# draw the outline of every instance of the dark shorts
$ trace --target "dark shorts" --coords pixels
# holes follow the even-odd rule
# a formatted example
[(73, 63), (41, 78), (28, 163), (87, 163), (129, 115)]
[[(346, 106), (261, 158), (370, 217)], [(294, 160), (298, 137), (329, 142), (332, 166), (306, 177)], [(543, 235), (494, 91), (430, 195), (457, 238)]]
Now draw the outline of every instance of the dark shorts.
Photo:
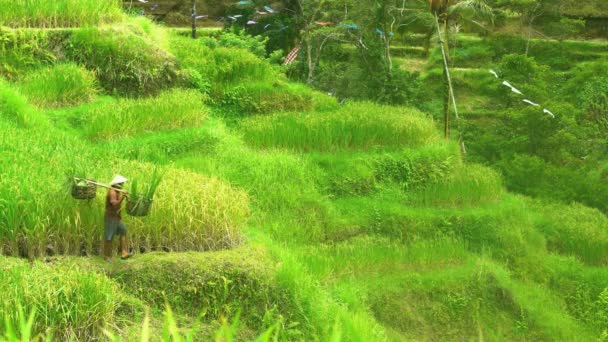
[(127, 234), (126, 227), (123, 222), (119, 219), (107, 218), (107, 216), (104, 220), (104, 238), (107, 242), (113, 240), (114, 235), (118, 234), (118, 235), (122, 236)]

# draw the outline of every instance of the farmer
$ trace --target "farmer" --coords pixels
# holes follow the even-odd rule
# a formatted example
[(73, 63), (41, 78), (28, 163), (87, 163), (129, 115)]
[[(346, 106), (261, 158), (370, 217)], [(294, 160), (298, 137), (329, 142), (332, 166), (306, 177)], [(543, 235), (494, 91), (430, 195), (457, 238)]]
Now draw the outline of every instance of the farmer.
[(108, 262), (112, 262), (112, 244), (114, 235), (118, 234), (120, 236), (121, 256), (122, 259), (127, 259), (132, 256), (127, 249), (127, 239), (126, 237), (127, 231), (125, 226), (121, 219), (121, 208), (123, 200), (129, 194), (122, 190), (124, 183), (128, 181), (124, 176), (116, 175), (110, 183), (111, 188), (108, 191), (106, 198), (104, 225), (104, 259)]

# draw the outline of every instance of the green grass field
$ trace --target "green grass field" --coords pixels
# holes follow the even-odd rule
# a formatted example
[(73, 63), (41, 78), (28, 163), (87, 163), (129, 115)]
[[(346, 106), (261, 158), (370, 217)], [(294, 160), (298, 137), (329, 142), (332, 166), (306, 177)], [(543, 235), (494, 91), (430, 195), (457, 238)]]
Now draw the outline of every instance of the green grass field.
[[(0, 1), (2, 25), (13, 27), (0, 33), (0, 93), (0, 341), (157, 341), (295, 341), (514, 340), (537, 341), (585, 341), (606, 339), (608, 332), (608, 219), (602, 211), (577, 203), (509, 192), (512, 176), (462, 152), (455, 139), (446, 143), (432, 114), (415, 108), (349, 100), (341, 105), (336, 98), (288, 80), (283, 68), (259, 53), (258, 44), (233, 33), (219, 33), (196, 41), (144, 19), (126, 16), (114, 1)], [(95, 199), (78, 201), (69, 195), (73, 176), (108, 182), (115, 173), (145, 184), (157, 169), (164, 173), (148, 217), (124, 216), (133, 258), (106, 263), (101, 257), (105, 189), (99, 188)], [(489, 101), (498, 93), (487, 71), (456, 69), (455, 82), (475, 111), (489, 111)], [(436, 52), (432, 51), (425, 66), (416, 66), (430, 90), (440, 87)], [(498, 120), (511, 117), (502, 106), (480, 118)], [(478, 40), (464, 37), (463, 50), (483, 49)], [(550, 60), (551, 67), (561, 70), (564, 62), (578, 57), (569, 55)], [(592, 43), (566, 43), (586, 48), (587, 57), (599, 52)], [(555, 49), (550, 43), (536, 42), (538, 54)], [(521, 61), (501, 60), (502, 73)], [(416, 107), (435, 109), (438, 101), (429, 100)], [(552, 128), (546, 121), (538, 121), (537, 130)], [(498, 56), (481, 56), (480, 65)], [(590, 61), (579, 61), (583, 72)], [(512, 115), (528, 118), (523, 110)], [(401, 48), (406, 57), (414, 49)]]
[(97, 25), (119, 21), (125, 16), (121, 10), (121, 2), (117, 0), (106, 0), (92, 1), (70, 0), (47, 1), (43, 0), (3, 0), (0, 5), (3, 9), (0, 19), (0, 26), (21, 27), (74, 27), (90, 25)]

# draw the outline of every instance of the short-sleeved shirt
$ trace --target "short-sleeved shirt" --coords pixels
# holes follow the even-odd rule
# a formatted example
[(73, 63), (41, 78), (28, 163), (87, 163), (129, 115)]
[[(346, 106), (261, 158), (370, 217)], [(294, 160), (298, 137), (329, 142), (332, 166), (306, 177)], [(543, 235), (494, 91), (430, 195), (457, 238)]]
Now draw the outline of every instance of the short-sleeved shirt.
[[(124, 197), (119, 194), (119, 192), (113, 189), (109, 189), (106, 197), (105, 216), (107, 218), (111, 218), (121, 220), (121, 208)], [(113, 204), (112, 201), (120, 200), (117, 204)]]

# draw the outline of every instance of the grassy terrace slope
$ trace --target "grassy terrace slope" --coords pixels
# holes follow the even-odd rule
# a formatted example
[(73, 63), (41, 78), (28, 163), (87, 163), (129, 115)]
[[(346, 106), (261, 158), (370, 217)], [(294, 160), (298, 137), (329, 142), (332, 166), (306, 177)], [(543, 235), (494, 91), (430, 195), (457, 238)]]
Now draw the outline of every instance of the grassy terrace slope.
[(124, 15), (121, 10), (121, 2), (117, 0), (107, 0), (91, 1), (69, 0), (48, 1), (42, 0), (1, 0), (0, 5), (3, 9), (0, 15), (0, 26), (21, 27), (75, 27), (89, 25), (96, 25), (115, 22), (124, 19)]
[[(430, 116), (415, 109), (356, 102), (339, 105), (335, 99), (288, 81), (279, 66), (259, 55), (259, 41), (230, 33), (192, 40), (136, 17), (112, 25), (61, 30), (13, 29), (0, 31), (0, 49), (11, 52), (0, 56), (0, 243), (0, 314), (13, 326), (33, 312), (36, 318), (32, 330), (62, 340), (105, 340), (104, 329), (126, 340), (186, 333), (195, 326), (194, 340), (251, 340), (265, 333), (261, 340), (399, 341), (404, 340), (536, 340), (583, 341), (605, 336), (608, 326), (608, 269), (608, 220), (601, 212), (583, 206), (546, 202), (508, 193), (499, 174), (486, 167), (464, 162), (457, 145), (443, 141)], [(64, 186), (67, 176), (83, 172), (88, 177), (105, 181), (118, 171), (133, 179), (147, 178), (156, 166), (167, 170), (149, 218), (126, 218), (135, 258), (107, 265), (98, 258), (103, 203), (101, 196), (90, 202), (75, 202)], [(0, 325), (0, 339), (10, 335), (6, 325)], [(16, 257), (36, 258), (31, 263)]]
[[(566, 41), (532, 40), (528, 57), (524, 55), (526, 39), (502, 35), (481, 39), (462, 34), (452, 51), (454, 68), (452, 72), (456, 95), (462, 115), (461, 128), (468, 147), (470, 160), (492, 166), (503, 174), (507, 187), (511, 190), (537, 197), (550, 198), (567, 203), (577, 201), (606, 212), (606, 201), (608, 194), (605, 179), (605, 128), (602, 117), (606, 111), (606, 73), (608, 69), (608, 44), (604, 41)], [(442, 77), (440, 51), (433, 51), (421, 77), (423, 83), (433, 93), (440, 94)], [(428, 97), (420, 106), (423, 110), (439, 113), (442, 107), (441, 101), (436, 98)], [(507, 80), (526, 95), (522, 98), (501, 84)], [(522, 101), (525, 97), (542, 106), (540, 111)], [(551, 110), (556, 119), (542, 112), (543, 107)], [(496, 71), (500, 79), (496, 79), (488, 70)]]

